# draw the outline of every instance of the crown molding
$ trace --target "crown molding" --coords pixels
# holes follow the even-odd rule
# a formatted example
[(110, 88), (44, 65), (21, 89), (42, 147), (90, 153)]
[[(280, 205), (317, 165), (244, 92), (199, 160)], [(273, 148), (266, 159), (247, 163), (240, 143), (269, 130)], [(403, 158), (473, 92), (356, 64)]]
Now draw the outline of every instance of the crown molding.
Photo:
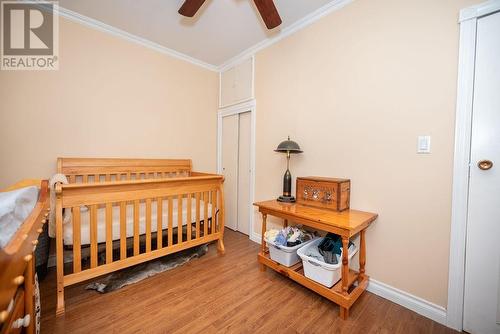
[[(146, 39), (130, 33), (110, 25), (60, 6), (59, 7), (58, 15), (74, 22), (111, 34), (172, 57), (179, 59), (215, 72), (222, 72), (253, 56), (258, 52), (274, 44), (317, 21), (323, 17), (346, 6), (355, 0), (335, 0), (328, 3), (289, 26), (283, 29), (276, 35), (261, 41), (219, 65), (215, 65), (204, 62), (200, 60)], [(43, 4), (38, 5), (43, 9)], [(43, 0), (34, 0), (38, 2)]]
[(488, 15), (495, 12), (500, 11), (500, 0), (490, 0), (483, 3), (463, 9), (460, 12), (459, 22), (462, 22), (471, 19), (477, 18), (483, 16)]
[(317, 21), (323, 17), (331, 13), (340, 9), (354, 1), (355, 0), (335, 0), (325, 5), (289, 26), (281, 30), (281, 32), (275, 36), (266, 39), (254, 45), (218, 66), (218, 71), (222, 72), (253, 56), (259, 51), (272, 45), (306, 27)]
[[(102, 31), (148, 48), (177, 59), (182, 60), (201, 67), (211, 71), (218, 72), (218, 67), (169, 48), (166, 47), (159, 44), (112, 26), (95, 19), (86, 16), (65, 8), (59, 6), (58, 15), (74, 22)], [(38, 6), (43, 9), (44, 9), (43, 3)]]

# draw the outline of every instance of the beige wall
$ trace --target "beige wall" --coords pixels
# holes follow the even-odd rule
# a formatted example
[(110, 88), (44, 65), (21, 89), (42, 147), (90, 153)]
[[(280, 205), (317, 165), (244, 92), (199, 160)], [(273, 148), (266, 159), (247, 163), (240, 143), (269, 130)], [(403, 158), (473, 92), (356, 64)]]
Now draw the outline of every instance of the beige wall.
[[(351, 4), (257, 54), (256, 61), (257, 135), (256, 200), (274, 198), (280, 194), (285, 162), (284, 156), (272, 152), (276, 145), (288, 135), (299, 142), (305, 152), (292, 158), (292, 175), (315, 175), (347, 177), (352, 180), (352, 207), (380, 213), (380, 218), (368, 231), (368, 272), (373, 278), (440, 305), (446, 306), (448, 268), (454, 119), (458, 52), (458, 11), (481, 0), (426, 0), (420, 1), (356, 0)], [(62, 20), (60, 30), (60, 70), (56, 72), (0, 72), (0, 187), (25, 177), (47, 177), (54, 171), (56, 156), (191, 157), (197, 170), (215, 171), (217, 74), (103, 33)], [(418, 135), (432, 135), (432, 155), (416, 155), (416, 139)], [(257, 219), (255, 231), (260, 232)]]
[(0, 72), (0, 188), (23, 178), (48, 177), (55, 172), (55, 164), (57, 156), (72, 156), (192, 158), (196, 170), (215, 171), (216, 163), (216, 117), (218, 86), (218, 74), (143, 47), (111, 35), (61, 19), (60, 26), (60, 71)]
[[(311, 26), (258, 53), (256, 59), (257, 134), (256, 143), (256, 200), (263, 200), (280, 195), (282, 175), (285, 167), (285, 157), (272, 151), (288, 134), (302, 146), (304, 154), (292, 157), (291, 170), (294, 176), (314, 175), (344, 177), (352, 179), (351, 207), (380, 213), (380, 217), (367, 233), (368, 256), (367, 269), (371, 277), (442, 306), (446, 306), (447, 292), (453, 151), (459, 27), (457, 23), (459, 10), (479, 1), (467, 0), (431, 0), (417, 1), (357, 0), (344, 8), (320, 20)], [(432, 155), (416, 155), (417, 135), (432, 135)], [(260, 218), (254, 228), (260, 233)]]

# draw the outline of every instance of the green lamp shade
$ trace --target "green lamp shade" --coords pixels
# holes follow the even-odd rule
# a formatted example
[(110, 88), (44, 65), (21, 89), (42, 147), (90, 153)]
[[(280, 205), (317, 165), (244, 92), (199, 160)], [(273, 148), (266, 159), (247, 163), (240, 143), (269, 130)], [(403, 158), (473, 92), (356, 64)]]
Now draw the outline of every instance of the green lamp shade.
[(275, 150), (275, 152), (281, 152), (285, 153), (289, 152), (290, 153), (302, 153), (303, 151), (301, 150), (299, 145), (294, 141), (290, 140), (290, 137), (288, 137), (288, 140), (282, 141)]
[(289, 136), (288, 139), (281, 142), (275, 150), (275, 152), (286, 153), (287, 155), (287, 169), (284, 175), (283, 180), (283, 195), (279, 196), (277, 200), (280, 202), (292, 203), (296, 201), (294, 196), (292, 196), (291, 191), (291, 183), (292, 177), (289, 168), (290, 154), (295, 153), (301, 153), (303, 152), (298, 144), (294, 141), (290, 140)]

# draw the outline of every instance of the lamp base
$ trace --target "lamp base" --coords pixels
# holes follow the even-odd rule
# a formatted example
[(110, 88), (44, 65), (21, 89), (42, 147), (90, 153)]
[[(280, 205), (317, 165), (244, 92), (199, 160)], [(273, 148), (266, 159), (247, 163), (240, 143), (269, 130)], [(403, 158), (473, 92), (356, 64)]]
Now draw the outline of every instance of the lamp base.
[(279, 202), (292, 203), (296, 202), (296, 200), (294, 196), (279, 196), (277, 200)]

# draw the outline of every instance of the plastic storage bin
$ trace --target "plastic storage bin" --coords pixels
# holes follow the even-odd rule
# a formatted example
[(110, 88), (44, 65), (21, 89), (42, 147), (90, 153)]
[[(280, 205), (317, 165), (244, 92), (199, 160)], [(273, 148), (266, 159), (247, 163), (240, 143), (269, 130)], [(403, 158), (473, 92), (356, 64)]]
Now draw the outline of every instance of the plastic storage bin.
[[(297, 253), (303, 262), (304, 273), (306, 277), (330, 288), (341, 279), (341, 269), (342, 263), (340, 258), (338, 264), (329, 264), (323, 261), (306, 255), (307, 252), (310, 247), (317, 247), (324, 238), (318, 238), (304, 247), (300, 248)], [(349, 248), (349, 255), (348, 253), (349, 261), (355, 255), (358, 249), (355, 245)]]
[(297, 250), (306, 245), (317, 239), (312, 239), (295, 246), (291, 247), (284, 246), (280, 245), (276, 245), (274, 242), (268, 241), (266, 238), (266, 242), (269, 248), (270, 255), (271, 259), (285, 266), (290, 267), (301, 261), (297, 254)]

